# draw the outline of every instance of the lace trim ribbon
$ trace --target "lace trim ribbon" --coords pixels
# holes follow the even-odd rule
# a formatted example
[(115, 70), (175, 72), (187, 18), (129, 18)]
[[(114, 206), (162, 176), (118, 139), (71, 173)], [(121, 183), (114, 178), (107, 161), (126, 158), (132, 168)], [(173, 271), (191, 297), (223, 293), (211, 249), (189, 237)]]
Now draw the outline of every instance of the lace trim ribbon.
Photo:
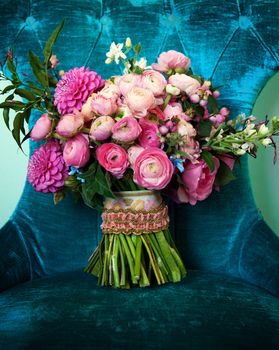
[(101, 227), (103, 234), (118, 234), (122, 233), (127, 234), (147, 234), (153, 232), (158, 232), (167, 228), (169, 223), (168, 210), (167, 206), (163, 202), (159, 207), (150, 211), (137, 211), (129, 209), (104, 209), (102, 216), (103, 223), (102, 223)]

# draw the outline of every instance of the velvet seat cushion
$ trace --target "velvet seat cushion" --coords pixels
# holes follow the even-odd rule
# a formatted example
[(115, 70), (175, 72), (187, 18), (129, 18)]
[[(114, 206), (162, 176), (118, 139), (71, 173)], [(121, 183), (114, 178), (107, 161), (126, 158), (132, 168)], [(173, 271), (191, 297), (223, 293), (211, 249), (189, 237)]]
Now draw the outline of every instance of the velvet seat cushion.
[(143, 289), (133, 289), (128, 291), (97, 287), (95, 278), (80, 271), (63, 273), (27, 282), (1, 293), (0, 298), (0, 348), (5, 350), (24, 349), (155, 349), (200, 349), (204, 350), (233, 349), (279, 349), (279, 300), (262, 289), (245, 283), (237, 279), (198, 271), (190, 271), (187, 278), (181, 283)]

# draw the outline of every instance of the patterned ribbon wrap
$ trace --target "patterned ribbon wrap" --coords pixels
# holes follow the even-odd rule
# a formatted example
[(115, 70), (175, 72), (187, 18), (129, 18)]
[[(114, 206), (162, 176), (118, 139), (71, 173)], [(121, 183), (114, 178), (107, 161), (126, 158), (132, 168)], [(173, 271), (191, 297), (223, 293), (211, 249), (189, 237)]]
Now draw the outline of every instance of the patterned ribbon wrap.
[(102, 218), (103, 222), (101, 226), (103, 234), (118, 234), (122, 233), (127, 234), (134, 234), (138, 235), (161, 231), (167, 229), (169, 222), (168, 209), (163, 201), (159, 192), (151, 191), (124, 191), (115, 193), (116, 198), (106, 198), (104, 202), (104, 210), (102, 214)]

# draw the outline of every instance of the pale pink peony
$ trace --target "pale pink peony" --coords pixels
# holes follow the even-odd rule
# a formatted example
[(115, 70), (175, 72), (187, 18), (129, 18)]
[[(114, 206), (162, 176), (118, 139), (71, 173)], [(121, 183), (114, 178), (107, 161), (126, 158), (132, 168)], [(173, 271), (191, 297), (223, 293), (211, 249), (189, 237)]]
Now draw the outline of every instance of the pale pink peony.
[(135, 117), (136, 117), (140, 118), (145, 116), (148, 114), (148, 110), (155, 107), (156, 105), (156, 101), (154, 96), (152, 92), (149, 90), (143, 88), (137, 87), (133, 87), (127, 94), (125, 98), (127, 105)]
[(30, 136), (33, 141), (40, 141), (44, 139), (50, 134), (52, 126), (52, 122), (48, 115), (49, 114), (42, 114), (40, 118), (37, 121), (31, 131)]
[(91, 139), (95, 141), (103, 141), (109, 138), (112, 134), (112, 130), (113, 126), (115, 123), (111, 116), (102, 116), (100, 117), (99, 117), (92, 123), (89, 134)]
[(52, 192), (57, 192), (62, 189), (64, 185), (64, 181), (68, 175), (68, 168), (63, 160), (61, 146), (57, 140), (51, 140), (45, 144), (35, 151), (29, 161), (28, 168), (28, 175), (27, 173), (28, 180), (32, 185), (36, 191), (45, 193)]
[(127, 150), (129, 163), (130, 163), (131, 168), (134, 169), (134, 164), (137, 158), (144, 150), (144, 148), (139, 145), (133, 145)]
[(114, 176), (119, 179), (122, 178), (125, 172), (129, 165), (128, 158), (126, 151), (120, 146), (116, 144), (112, 143), (105, 143), (97, 148), (96, 153), (96, 157), (101, 166), (103, 167)]
[(134, 117), (128, 116), (121, 119), (113, 125), (112, 130), (112, 138), (117, 141), (120, 142), (131, 142), (137, 139), (140, 134), (142, 130), (138, 122)]
[(213, 157), (215, 165), (215, 168), (212, 173), (204, 160), (200, 160), (197, 164), (189, 163), (185, 166), (185, 169), (182, 175), (182, 179), (184, 186), (179, 188), (179, 198), (180, 202), (187, 203), (194, 205), (199, 201), (205, 200), (211, 193), (212, 191), (215, 179), (220, 163), (217, 157)]
[(228, 154), (221, 154), (223, 155), (218, 155), (218, 158), (227, 165), (230, 169), (231, 170), (233, 170), (235, 163), (236, 158)]
[(143, 151), (136, 159), (134, 166), (134, 181), (141, 186), (147, 189), (154, 190), (159, 190), (165, 188), (170, 181), (172, 177), (174, 170), (173, 166), (171, 162), (168, 158), (165, 152), (160, 149), (156, 148), (148, 148)]
[(185, 74), (175, 74), (171, 76), (170, 76), (168, 80), (168, 82), (179, 89), (184, 92), (189, 96), (190, 96), (196, 93), (197, 91), (201, 86), (201, 84), (195, 79)]
[(83, 118), (81, 115), (77, 114), (66, 114), (61, 117), (57, 125), (56, 130), (57, 134), (58, 134), (63, 137), (69, 138), (72, 137), (78, 133), (82, 128), (84, 124)]
[(63, 153), (63, 157), (65, 161), (68, 166), (72, 166), (78, 168), (85, 166), (87, 162), (88, 162), (90, 157), (89, 142), (88, 137), (84, 134), (80, 134), (65, 142)]
[(120, 90), (121, 94), (125, 96), (133, 87), (141, 87), (141, 77), (140, 75), (131, 73), (132, 74), (126, 74), (121, 77), (118, 81), (117, 83)]
[(57, 84), (55, 91), (54, 98), (54, 104), (62, 115), (65, 114), (74, 112), (76, 110), (81, 111), (82, 106), (90, 95), (94, 92), (98, 90), (104, 85), (104, 81), (97, 73), (93, 71), (89, 71), (89, 69), (84, 67), (79, 68), (75, 68), (63, 74), (62, 78)]
[(105, 115), (110, 115), (114, 114), (117, 111), (118, 107), (115, 98), (107, 98), (103, 96), (100, 94), (95, 94), (97, 95), (93, 95), (91, 102), (91, 106), (94, 113), (104, 116)]
[(162, 95), (165, 91), (164, 91), (167, 84), (166, 80), (162, 74), (153, 70), (148, 70), (143, 72), (141, 82), (142, 80), (142, 87), (151, 90), (155, 97)]
[(140, 119), (140, 123), (142, 130), (142, 131), (139, 137), (139, 142), (141, 146), (145, 148), (150, 147), (160, 147), (160, 142), (158, 134), (159, 134), (159, 130), (157, 124)]
[(174, 50), (169, 50), (171, 51), (164, 52), (159, 55), (158, 60), (157, 58), (158, 63), (152, 64), (152, 68), (155, 70), (162, 72), (167, 72), (170, 70), (176, 70), (180, 73), (184, 72), (190, 65), (190, 59), (183, 54)]

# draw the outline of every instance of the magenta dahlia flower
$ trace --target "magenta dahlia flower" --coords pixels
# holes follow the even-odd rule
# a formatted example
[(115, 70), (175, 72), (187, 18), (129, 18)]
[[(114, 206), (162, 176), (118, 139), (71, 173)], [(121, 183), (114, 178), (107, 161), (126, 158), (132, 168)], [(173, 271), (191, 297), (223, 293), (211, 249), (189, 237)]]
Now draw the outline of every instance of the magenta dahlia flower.
[(100, 89), (104, 84), (104, 80), (97, 73), (93, 71), (89, 71), (89, 69), (84, 67), (79, 68), (75, 68), (70, 70), (63, 75), (61, 80), (57, 84), (55, 91), (54, 98), (55, 98), (54, 103), (58, 110), (62, 115), (74, 112), (76, 110), (80, 111), (82, 109), (82, 105), (86, 102), (87, 98), (94, 92)]
[(68, 175), (68, 168), (63, 160), (62, 151), (58, 141), (56, 140), (51, 140), (45, 144), (35, 151), (29, 161), (28, 168), (28, 180), (32, 185), (36, 191), (45, 193), (52, 192), (56, 192), (60, 190), (64, 185), (64, 181)]

